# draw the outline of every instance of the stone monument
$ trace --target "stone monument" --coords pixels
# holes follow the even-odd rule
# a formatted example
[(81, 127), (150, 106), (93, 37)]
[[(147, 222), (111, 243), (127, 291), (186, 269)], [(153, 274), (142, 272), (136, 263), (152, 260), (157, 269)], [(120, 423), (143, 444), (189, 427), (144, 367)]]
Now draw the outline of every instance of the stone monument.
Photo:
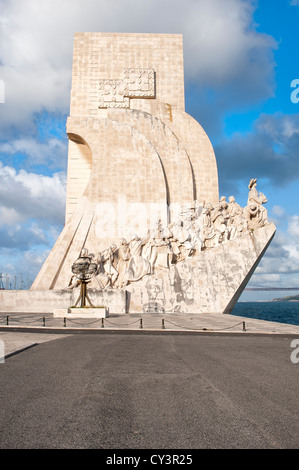
[(212, 145), (204, 130), (184, 109), (183, 37), (178, 34), (143, 34), (77, 33), (74, 39), (73, 64), (70, 114), (67, 121), (67, 132), (69, 143), (65, 226), (27, 295), (41, 304), (47, 298), (45, 309), (68, 307), (77, 294), (78, 287), (71, 279), (71, 266), (82, 253), (88, 253), (98, 268), (88, 287), (93, 304), (104, 304), (114, 313), (154, 312), (167, 313), (229, 313), (242, 292), (275, 233), (275, 226), (267, 221), (266, 197), (256, 189), (257, 179), (250, 179), (247, 207), (241, 208), (232, 195), (227, 202), (225, 196), (219, 199), (217, 165)]

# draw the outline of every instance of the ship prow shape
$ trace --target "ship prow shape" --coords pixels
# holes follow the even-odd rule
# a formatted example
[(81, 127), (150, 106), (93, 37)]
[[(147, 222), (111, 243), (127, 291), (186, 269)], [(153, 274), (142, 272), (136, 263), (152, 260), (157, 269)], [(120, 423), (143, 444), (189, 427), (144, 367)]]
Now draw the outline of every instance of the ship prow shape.
[(243, 236), (219, 245), (219, 246), (202, 252), (179, 263), (171, 266), (167, 272), (163, 271), (153, 275), (145, 277), (141, 282), (132, 284), (127, 288), (130, 293), (129, 311), (149, 313), (224, 313), (229, 314), (241, 295), (274, 236), (276, 229), (272, 222), (265, 226), (249, 232)]

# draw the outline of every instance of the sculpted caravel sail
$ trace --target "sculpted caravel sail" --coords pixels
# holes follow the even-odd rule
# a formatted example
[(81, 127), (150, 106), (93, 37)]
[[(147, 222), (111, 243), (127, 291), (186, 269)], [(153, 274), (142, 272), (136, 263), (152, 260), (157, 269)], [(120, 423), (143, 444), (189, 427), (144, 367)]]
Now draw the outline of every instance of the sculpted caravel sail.
[(104, 303), (116, 313), (152, 312), (209, 313), (229, 313), (242, 292), (275, 233), (275, 226), (267, 221), (266, 197), (257, 190), (257, 180), (248, 178), (248, 202), (245, 208), (240, 207), (233, 196), (219, 198), (217, 164), (210, 140), (198, 122), (184, 111), (184, 95), (183, 41), (181, 35), (145, 34), (75, 33), (70, 114), (67, 123), (67, 133), (69, 140), (66, 215), (65, 226), (30, 290), (36, 293), (47, 291), (59, 296), (67, 307), (79, 284), (71, 271), (72, 264), (83, 255), (97, 265), (97, 273), (87, 285), (94, 303)]

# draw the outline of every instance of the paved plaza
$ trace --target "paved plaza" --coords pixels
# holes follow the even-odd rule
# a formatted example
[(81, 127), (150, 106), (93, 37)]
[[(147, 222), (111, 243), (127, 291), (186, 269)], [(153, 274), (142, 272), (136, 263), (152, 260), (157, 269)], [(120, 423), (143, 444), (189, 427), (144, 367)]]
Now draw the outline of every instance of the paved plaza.
[[(247, 332), (229, 330), (220, 332), (146, 329), (126, 330), (90, 329), (89, 333), (79, 328), (72, 333), (68, 327), (54, 333), (30, 332), (2, 330), (0, 334), (8, 353), (4, 363), (0, 364), (1, 384), (1, 402), (0, 421), (1, 429), (0, 448), (165, 449), (272, 448), (298, 448), (298, 383), (299, 365), (291, 361), (291, 342), (295, 337), (296, 326), (290, 335), (282, 324), (280, 333), (265, 330), (260, 332), (250, 332), (250, 322), (246, 320)], [(224, 328), (225, 323), (213, 324), (212, 319), (210, 323), (203, 321), (201, 326)], [(238, 323), (238, 317), (229, 317), (225, 326)]]

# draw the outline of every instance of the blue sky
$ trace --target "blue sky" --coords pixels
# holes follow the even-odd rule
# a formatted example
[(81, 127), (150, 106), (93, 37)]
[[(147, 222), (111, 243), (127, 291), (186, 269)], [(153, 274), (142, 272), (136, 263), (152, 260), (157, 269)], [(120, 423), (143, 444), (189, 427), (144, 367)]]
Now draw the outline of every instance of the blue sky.
[[(80, 31), (183, 33), (184, 47), (186, 111), (202, 125), (214, 146), (218, 165), (220, 194), (227, 196), (233, 194), (241, 205), (246, 205), (249, 179), (258, 178), (258, 189), (266, 194), (269, 218), (278, 226), (276, 236), (250, 282), (258, 286), (299, 287), (299, 157), (299, 103), (291, 102), (291, 82), (299, 77), (298, 57), (299, 45), (298, 25), (299, 19), (299, 0), (261, 0), (257, 1), (235, 0), (82, 0), (0, 0), (0, 78), (5, 86), (5, 102), (0, 103), (0, 272), (8, 274), (12, 280), (16, 274), (23, 273), (24, 278), (34, 278), (62, 229), (64, 220), (67, 155), (66, 119), (69, 113), (71, 78), (73, 33)], [(280, 292), (248, 292), (242, 294), (242, 300), (265, 300), (280, 296)]]

